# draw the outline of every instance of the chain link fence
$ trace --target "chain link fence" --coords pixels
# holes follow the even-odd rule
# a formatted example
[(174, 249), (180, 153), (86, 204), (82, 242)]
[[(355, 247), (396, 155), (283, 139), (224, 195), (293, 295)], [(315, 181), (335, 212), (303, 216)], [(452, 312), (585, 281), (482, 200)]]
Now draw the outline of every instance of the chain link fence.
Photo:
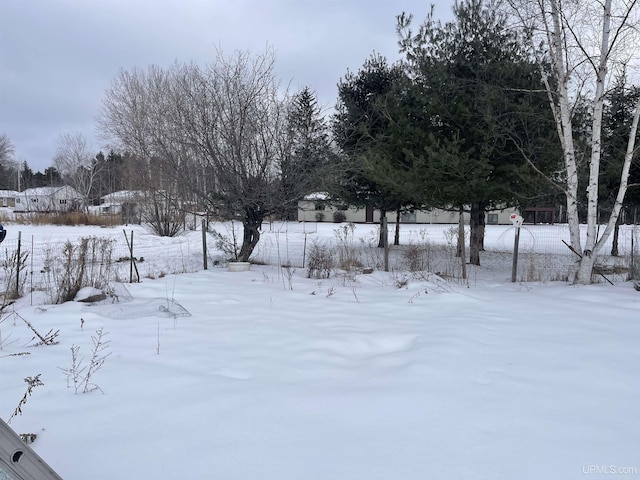
[[(220, 247), (215, 236), (194, 230), (173, 238), (136, 234), (133, 230), (111, 230), (109, 234), (78, 238), (65, 242), (40, 239), (30, 236), (6, 239), (0, 246), (0, 293), (6, 298), (16, 298), (32, 292), (45, 292), (53, 303), (67, 300), (80, 287), (91, 286), (104, 291), (119, 282), (137, 282), (144, 278), (158, 278), (170, 274), (193, 272), (209, 267), (224, 266), (230, 257)], [(379, 226), (371, 224), (278, 223), (263, 224), (261, 238), (251, 258), (254, 263), (284, 266), (290, 269), (306, 270), (311, 253), (320, 248), (331, 253), (335, 268), (344, 270), (359, 269), (383, 269), (387, 260), (391, 272), (434, 273), (446, 278), (460, 280), (463, 276), (463, 266), (457, 250), (458, 227), (454, 225), (428, 225), (402, 224), (397, 238), (399, 245), (394, 245), (396, 237), (393, 224), (389, 229), (389, 258), (385, 259), (384, 249), (379, 248)], [(567, 225), (526, 225), (521, 227), (516, 281), (543, 281), (566, 280), (569, 270), (580, 258), (568, 248), (569, 234)], [(640, 280), (640, 227), (622, 225), (618, 237), (618, 256), (611, 256), (612, 237), (599, 256), (594, 281)], [(480, 267), (469, 266), (472, 275), (502, 275), (504, 281), (512, 278), (515, 227), (487, 225)], [(221, 235), (229, 237), (229, 226), (220, 224), (216, 228)], [(235, 238), (241, 238), (241, 226)], [(468, 225), (466, 229), (468, 258)]]
[(46, 292), (52, 304), (73, 299), (73, 293), (84, 287), (92, 287), (108, 292), (116, 282), (128, 283), (137, 282), (144, 278), (156, 278), (171, 274), (193, 272), (203, 269), (203, 247), (201, 234), (182, 236), (170, 239), (163, 237), (147, 237), (141, 242), (136, 243), (133, 231), (123, 231), (121, 235), (88, 236), (66, 241), (52, 241), (19, 235), (15, 238), (5, 240), (0, 246), (0, 294), (6, 299), (16, 298), (32, 292)]

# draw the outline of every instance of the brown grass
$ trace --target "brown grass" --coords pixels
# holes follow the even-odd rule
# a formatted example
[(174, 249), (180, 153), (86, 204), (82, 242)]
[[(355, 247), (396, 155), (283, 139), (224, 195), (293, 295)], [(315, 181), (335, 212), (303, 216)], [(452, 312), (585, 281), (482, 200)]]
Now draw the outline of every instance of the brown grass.
[(6, 224), (29, 225), (57, 225), (72, 226), (81, 225), (108, 226), (123, 225), (121, 215), (101, 215), (87, 214), (80, 212), (58, 212), (54, 213), (16, 213), (11, 217), (0, 213), (0, 223)]

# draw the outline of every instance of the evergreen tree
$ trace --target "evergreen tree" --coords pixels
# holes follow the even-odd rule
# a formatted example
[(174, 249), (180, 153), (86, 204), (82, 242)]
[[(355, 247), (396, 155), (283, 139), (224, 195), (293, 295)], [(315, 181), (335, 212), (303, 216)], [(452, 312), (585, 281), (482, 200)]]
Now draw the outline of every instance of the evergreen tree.
[[(602, 154), (600, 178), (600, 195), (601, 209), (610, 211), (612, 207), (620, 182), (620, 174), (627, 146), (626, 136), (628, 135), (633, 117), (634, 109), (640, 95), (640, 88), (628, 85), (626, 76), (624, 72), (615, 79), (614, 87), (607, 94), (603, 117), (603, 129)], [(630, 187), (625, 198), (625, 206), (640, 206), (640, 190), (634, 186), (638, 181), (638, 163), (637, 158), (632, 164), (630, 176)]]
[[(283, 193), (283, 198), (296, 198), (291, 192), (297, 192), (301, 177), (309, 179), (306, 183), (309, 190), (306, 194), (326, 189), (325, 177), (329, 174), (328, 170), (333, 154), (329, 140), (329, 132), (315, 94), (308, 87), (304, 87), (293, 99), (289, 118), (291, 135), (292, 147), (289, 155), (284, 156), (281, 165), (282, 174), (281, 178)], [(288, 220), (295, 220), (297, 216), (297, 204), (292, 202), (285, 205), (283, 215)]]
[[(558, 157), (553, 120), (549, 112), (544, 91), (536, 73), (538, 67), (524, 54), (519, 37), (506, 27), (507, 18), (496, 9), (480, 0), (465, 0), (454, 4), (455, 21), (441, 25), (430, 14), (415, 35), (410, 30), (412, 18), (403, 14), (398, 19), (401, 49), (407, 54), (407, 67), (419, 92), (415, 97), (428, 99), (425, 105), (429, 122), (423, 135), (430, 143), (433, 136), (453, 147), (446, 150), (452, 153), (441, 159), (435, 158), (430, 161), (424, 178), (438, 178), (442, 184), (435, 198), (443, 207), (468, 207), (471, 215), (470, 263), (480, 265), (479, 253), (483, 247), (485, 212), (491, 209), (519, 204), (534, 197), (541, 190), (536, 171), (553, 171)], [(419, 148), (414, 156), (419, 157), (424, 154)]]
[(23, 191), (26, 189), (34, 187), (34, 176), (33, 172), (26, 161), (23, 161), (22, 167), (20, 171), (19, 176), (20, 181), (19, 191)]
[[(624, 161), (627, 145), (627, 139), (633, 117), (634, 110), (640, 95), (640, 89), (635, 86), (629, 86), (627, 82), (626, 73), (622, 72), (615, 80), (614, 86), (607, 94), (604, 107), (602, 133), (602, 152), (599, 185), (599, 191), (600, 215), (605, 218), (609, 216), (613, 208), (620, 184), (620, 174)], [(631, 165), (629, 177), (629, 188), (625, 196), (623, 209), (614, 228), (611, 255), (618, 255), (618, 245), (619, 225), (625, 220), (626, 214), (630, 211), (635, 212), (640, 203), (640, 167), (637, 155)]]
[[(337, 175), (331, 191), (334, 195), (350, 205), (380, 209), (382, 223), (387, 211), (400, 211), (403, 207), (411, 205), (411, 201), (405, 193), (382, 180), (378, 166), (380, 158), (398, 160), (397, 144), (392, 139), (393, 123), (384, 107), (389, 98), (397, 92), (403, 77), (402, 70), (397, 66), (389, 66), (385, 58), (374, 54), (355, 75), (350, 72), (338, 83), (339, 97), (332, 125), (334, 138), (343, 153), (336, 169)], [(382, 228), (379, 246), (384, 243)]]
[(46, 186), (61, 186), (63, 183), (61, 175), (59, 171), (55, 167), (51, 166), (46, 168), (43, 173), (46, 180)]

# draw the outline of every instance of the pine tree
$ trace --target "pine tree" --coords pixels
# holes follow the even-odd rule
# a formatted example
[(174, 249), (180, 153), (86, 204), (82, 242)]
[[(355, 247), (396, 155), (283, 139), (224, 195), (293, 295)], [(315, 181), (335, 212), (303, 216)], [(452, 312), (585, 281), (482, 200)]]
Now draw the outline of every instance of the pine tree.
[[(611, 214), (620, 184), (620, 172), (624, 162), (627, 145), (627, 138), (633, 118), (634, 109), (640, 95), (640, 91), (638, 87), (628, 85), (626, 73), (622, 72), (615, 80), (614, 86), (607, 94), (603, 113), (601, 169), (599, 184), (600, 214), (606, 218)], [(614, 229), (611, 255), (618, 256), (618, 247), (619, 225), (624, 219), (625, 210), (640, 206), (640, 189), (637, 185), (640, 180), (640, 166), (637, 159), (632, 163), (629, 178), (629, 188), (624, 199), (624, 208), (619, 217)]]
[[(401, 46), (407, 57), (407, 67), (418, 91), (415, 97), (428, 99), (425, 108), (429, 123), (425, 124), (424, 139), (430, 144), (433, 136), (453, 147), (447, 157), (429, 159), (428, 178), (438, 178), (441, 183), (434, 199), (444, 207), (469, 208), (471, 222), (470, 263), (480, 265), (479, 253), (483, 247), (485, 212), (493, 208), (516, 205), (533, 196), (541, 189), (535, 173), (555, 168), (555, 161), (543, 166), (539, 159), (555, 159), (558, 142), (553, 138), (554, 124), (545, 104), (545, 94), (536, 73), (536, 65), (524, 54), (519, 37), (507, 28), (507, 18), (481, 0), (465, 0), (454, 5), (455, 20), (442, 25), (430, 15), (414, 34), (411, 30), (412, 17), (403, 15), (397, 20)], [(419, 148), (415, 156), (423, 155)]]
[[(338, 176), (332, 188), (336, 196), (351, 205), (374, 208), (380, 210), (382, 223), (388, 211), (398, 211), (412, 203), (407, 193), (383, 180), (381, 173), (382, 158), (393, 163), (400, 158), (396, 143), (393, 139), (394, 126), (385, 105), (389, 98), (397, 93), (403, 74), (399, 66), (389, 66), (385, 58), (374, 54), (356, 74), (349, 72), (339, 83), (339, 99), (333, 119), (333, 132), (335, 141), (342, 151), (342, 157), (337, 168)], [(384, 244), (382, 228), (379, 246)]]
[[(292, 146), (290, 155), (284, 156), (281, 166), (282, 174), (281, 178), (283, 193), (283, 198), (295, 198), (294, 192), (299, 192), (300, 179), (305, 177), (308, 190), (307, 194), (321, 190), (326, 190), (325, 179), (328, 174), (328, 168), (333, 154), (329, 140), (329, 132), (314, 92), (308, 87), (304, 87), (293, 99), (289, 118)], [(284, 206), (284, 217), (288, 220), (295, 220), (297, 216), (297, 204), (291, 202)]]

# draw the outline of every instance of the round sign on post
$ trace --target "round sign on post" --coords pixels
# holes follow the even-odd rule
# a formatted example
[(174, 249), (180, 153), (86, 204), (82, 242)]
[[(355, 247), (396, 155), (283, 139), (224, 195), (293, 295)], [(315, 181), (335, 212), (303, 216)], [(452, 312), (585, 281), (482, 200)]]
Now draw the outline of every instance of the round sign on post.
[(510, 216), (510, 220), (511, 220), (514, 226), (518, 227), (522, 226), (523, 221), (523, 217), (515, 213), (512, 213)]

